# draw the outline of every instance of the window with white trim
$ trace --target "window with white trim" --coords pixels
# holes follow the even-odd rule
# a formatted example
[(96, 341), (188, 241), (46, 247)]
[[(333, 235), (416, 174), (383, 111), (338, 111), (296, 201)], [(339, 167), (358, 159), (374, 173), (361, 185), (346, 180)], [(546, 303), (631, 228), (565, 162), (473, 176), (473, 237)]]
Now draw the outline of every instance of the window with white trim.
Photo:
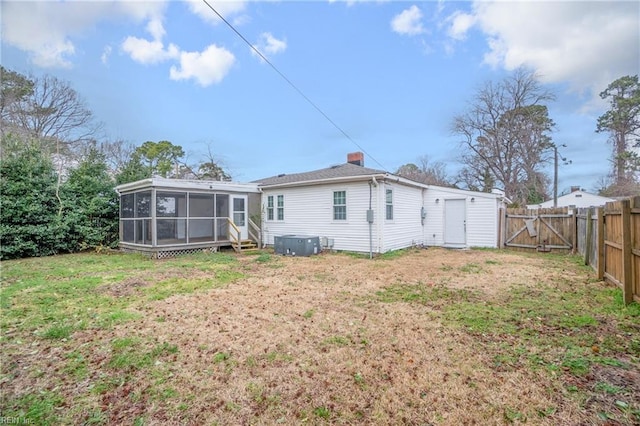
[(267, 218), (268, 221), (275, 221), (273, 220), (284, 221), (284, 195), (278, 195), (274, 196), (270, 194), (267, 198), (267, 204), (266, 208)]
[(385, 200), (386, 210), (386, 220), (393, 220), (393, 190), (391, 189), (386, 189), (386, 196)]
[(282, 195), (278, 195), (277, 198), (277, 220), (281, 221), (284, 220), (284, 196)]
[(271, 195), (267, 197), (267, 220), (272, 221), (274, 220), (274, 197)]
[(346, 199), (346, 191), (333, 191), (333, 220), (347, 220)]

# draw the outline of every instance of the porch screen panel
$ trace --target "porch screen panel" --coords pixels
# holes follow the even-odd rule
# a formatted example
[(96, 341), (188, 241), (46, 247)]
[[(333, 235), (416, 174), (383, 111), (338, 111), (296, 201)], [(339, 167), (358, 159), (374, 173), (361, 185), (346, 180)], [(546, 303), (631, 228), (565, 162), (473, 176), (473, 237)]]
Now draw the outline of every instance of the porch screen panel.
[(229, 240), (228, 231), (229, 233), (229, 227), (227, 219), (229, 218), (229, 194), (216, 194), (215, 198), (216, 234), (216, 241), (225, 241)]
[(139, 192), (135, 194), (136, 198), (135, 199), (136, 212), (135, 217), (138, 218), (147, 218), (151, 217), (151, 191), (145, 191), (143, 192)]
[(121, 201), (120, 218), (135, 218), (135, 194), (125, 194), (121, 196)]
[(151, 238), (151, 191), (142, 191), (134, 193), (121, 195), (120, 216), (122, 242), (150, 245), (152, 243)]
[(189, 206), (188, 215), (188, 242), (193, 243), (215, 241), (215, 223), (214, 219), (215, 205), (215, 198), (214, 194), (207, 194), (189, 193), (188, 202)]
[(186, 219), (164, 219), (157, 219), (157, 241), (158, 245), (182, 244), (186, 243)]
[(121, 220), (122, 232), (122, 242), (128, 242), (133, 243), (135, 240), (135, 220)]
[(213, 218), (209, 219), (189, 219), (189, 242), (202, 242), (213, 241), (215, 240), (214, 227), (214, 219)]
[(215, 208), (216, 212), (216, 217), (220, 218), (224, 217), (225, 218), (229, 217), (229, 195), (225, 194), (216, 194), (215, 198), (216, 200), (216, 204)]
[(158, 217), (186, 217), (186, 193), (178, 193), (158, 192), (156, 199), (156, 213)]
[(216, 241), (229, 241), (229, 227), (228, 220), (225, 216), (225, 218), (215, 218), (216, 224)]
[(157, 192), (156, 199), (156, 207), (157, 245), (184, 244), (187, 242), (187, 222), (186, 218), (187, 214), (186, 196), (186, 192)]
[(204, 218), (214, 218), (214, 196), (209, 194), (189, 194), (189, 217)]
[(151, 219), (141, 219), (135, 221), (135, 243), (140, 244), (148, 245), (152, 244), (151, 229)]

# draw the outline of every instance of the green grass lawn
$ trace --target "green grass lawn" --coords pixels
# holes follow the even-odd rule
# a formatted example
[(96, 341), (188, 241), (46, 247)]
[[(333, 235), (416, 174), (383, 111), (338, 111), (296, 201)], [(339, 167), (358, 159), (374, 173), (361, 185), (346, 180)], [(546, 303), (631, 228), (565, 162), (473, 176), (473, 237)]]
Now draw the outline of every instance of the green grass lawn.
[[(188, 371), (195, 368), (200, 352), (210, 358), (204, 374), (221, 383), (221, 388), (246, 379), (237, 391), (243, 397), (223, 399), (208, 409), (226, 414), (206, 420), (214, 423), (236, 418), (255, 423), (351, 423), (388, 422), (392, 419), (379, 414), (368, 418), (365, 408), (348, 409), (347, 395), (371, 396), (388, 385), (386, 372), (378, 381), (361, 364), (360, 356), (384, 357), (378, 335), (393, 340), (397, 330), (383, 330), (387, 325), (379, 313), (405, 310), (413, 316), (439, 324), (439, 332), (451, 336), (462, 335), (489, 364), (484, 366), (493, 376), (521, 372), (545, 377), (547, 392), (559, 392), (560, 403), (527, 411), (517, 407), (503, 406), (495, 423), (553, 424), (564, 403), (583, 411), (580, 418), (593, 423), (640, 424), (640, 364), (640, 305), (623, 306), (620, 290), (595, 281), (592, 272), (575, 257), (478, 251), (472, 262), (446, 263), (434, 253), (407, 251), (369, 261), (346, 254), (335, 254), (305, 259), (283, 259), (264, 252), (249, 257), (223, 253), (192, 255), (160, 261), (131, 254), (106, 254), (88, 253), (2, 262), (1, 324), (0, 418), (27, 419), (33, 424), (143, 424), (195, 418), (194, 406), (202, 407), (207, 396), (184, 390), (183, 381)], [(309, 291), (301, 284), (321, 282), (336, 292), (327, 309), (314, 302), (320, 293), (310, 296), (310, 305), (289, 317), (282, 307), (266, 319), (261, 329), (275, 333), (281, 328), (294, 327), (300, 335), (319, 336), (309, 348), (283, 340), (265, 353), (238, 353), (227, 347), (213, 347), (206, 342), (186, 345), (157, 332), (141, 332), (139, 327), (157, 324), (170, 330), (182, 323), (155, 308), (161, 303), (181, 303), (180, 294), (193, 306), (218, 291), (236, 289), (248, 298), (227, 301), (232, 304), (249, 303), (253, 284), (267, 277), (282, 283), (283, 291)], [(336, 363), (345, 363), (345, 384), (353, 388), (299, 408), (283, 391), (275, 392), (255, 378), (257, 369), (278, 371), (296, 366), (305, 371), (318, 354), (335, 354)], [(413, 262), (423, 262), (426, 255), (436, 264), (431, 282), (396, 279), (381, 283), (373, 292), (365, 289), (354, 295), (352, 281), (346, 281), (330, 263), (349, 265), (357, 261), (366, 277), (375, 277), (402, 261)], [(509, 268), (512, 261), (534, 262), (549, 273), (525, 284), (518, 282), (494, 294), (448, 285), (457, 280), (491, 280), (495, 273)], [(333, 312), (356, 312), (376, 321), (377, 333), (362, 326), (353, 333), (324, 321)], [(259, 317), (258, 300), (252, 300), (246, 309)], [(395, 393), (416, 392), (423, 397), (428, 393), (398, 388)], [(303, 385), (295, 378), (287, 385), (292, 389)], [(445, 417), (437, 413), (428, 419), (437, 422)], [(247, 407), (253, 407), (253, 417), (246, 417)], [(118, 408), (125, 401), (127, 410)]]

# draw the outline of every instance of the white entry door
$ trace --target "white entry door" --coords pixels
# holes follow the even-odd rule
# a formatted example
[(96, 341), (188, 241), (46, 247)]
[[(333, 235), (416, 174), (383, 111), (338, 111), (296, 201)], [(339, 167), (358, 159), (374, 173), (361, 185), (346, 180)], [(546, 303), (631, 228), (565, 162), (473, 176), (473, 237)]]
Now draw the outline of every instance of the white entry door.
[(451, 199), (449, 200), (445, 200), (445, 216), (444, 220), (445, 224), (444, 235), (444, 244), (450, 246), (466, 246), (466, 216), (465, 205), (466, 201), (463, 199)]
[(233, 196), (232, 201), (232, 219), (234, 223), (240, 230), (242, 239), (248, 239), (247, 209), (247, 196)]

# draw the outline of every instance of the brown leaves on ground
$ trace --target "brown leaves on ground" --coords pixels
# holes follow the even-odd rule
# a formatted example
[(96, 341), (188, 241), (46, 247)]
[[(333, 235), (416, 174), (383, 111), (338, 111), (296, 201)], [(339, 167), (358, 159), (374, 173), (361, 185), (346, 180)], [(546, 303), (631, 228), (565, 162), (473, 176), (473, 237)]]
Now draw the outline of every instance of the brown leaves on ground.
[[(121, 323), (111, 329), (75, 333), (74, 346), (90, 345), (88, 382), (96, 382), (107, 374), (113, 385), (91, 393), (86, 402), (102, 410), (110, 424), (131, 424), (136, 417), (143, 417), (146, 424), (416, 424), (480, 425), (527, 422), (531, 424), (581, 424), (585, 419), (583, 410), (548, 373), (525, 368), (502, 370), (491, 367), (491, 355), (485, 352), (476, 336), (441, 322), (438, 303), (382, 303), (375, 294), (393, 284), (411, 284), (468, 290), (488, 300), (515, 285), (528, 285), (556, 278), (584, 284), (587, 272), (545, 270), (539, 258), (506, 252), (427, 250), (418, 250), (389, 260), (371, 260), (344, 255), (328, 254), (306, 258), (273, 257), (271, 261), (259, 263), (251, 256), (238, 257), (248, 276), (224, 288), (139, 304), (136, 309), (143, 314), (142, 319)], [(143, 351), (164, 343), (178, 346), (176, 354), (162, 353), (146, 367), (120, 372), (109, 365), (114, 338), (137, 338)], [(55, 368), (49, 372), (70, 400), (86, 383), (75, 383)], [(145, 282), (136, 277), (105, 290), (114, 296), (127, 295)], [(75, 420), (86, 421), (86, 413), (79, 412)]]

